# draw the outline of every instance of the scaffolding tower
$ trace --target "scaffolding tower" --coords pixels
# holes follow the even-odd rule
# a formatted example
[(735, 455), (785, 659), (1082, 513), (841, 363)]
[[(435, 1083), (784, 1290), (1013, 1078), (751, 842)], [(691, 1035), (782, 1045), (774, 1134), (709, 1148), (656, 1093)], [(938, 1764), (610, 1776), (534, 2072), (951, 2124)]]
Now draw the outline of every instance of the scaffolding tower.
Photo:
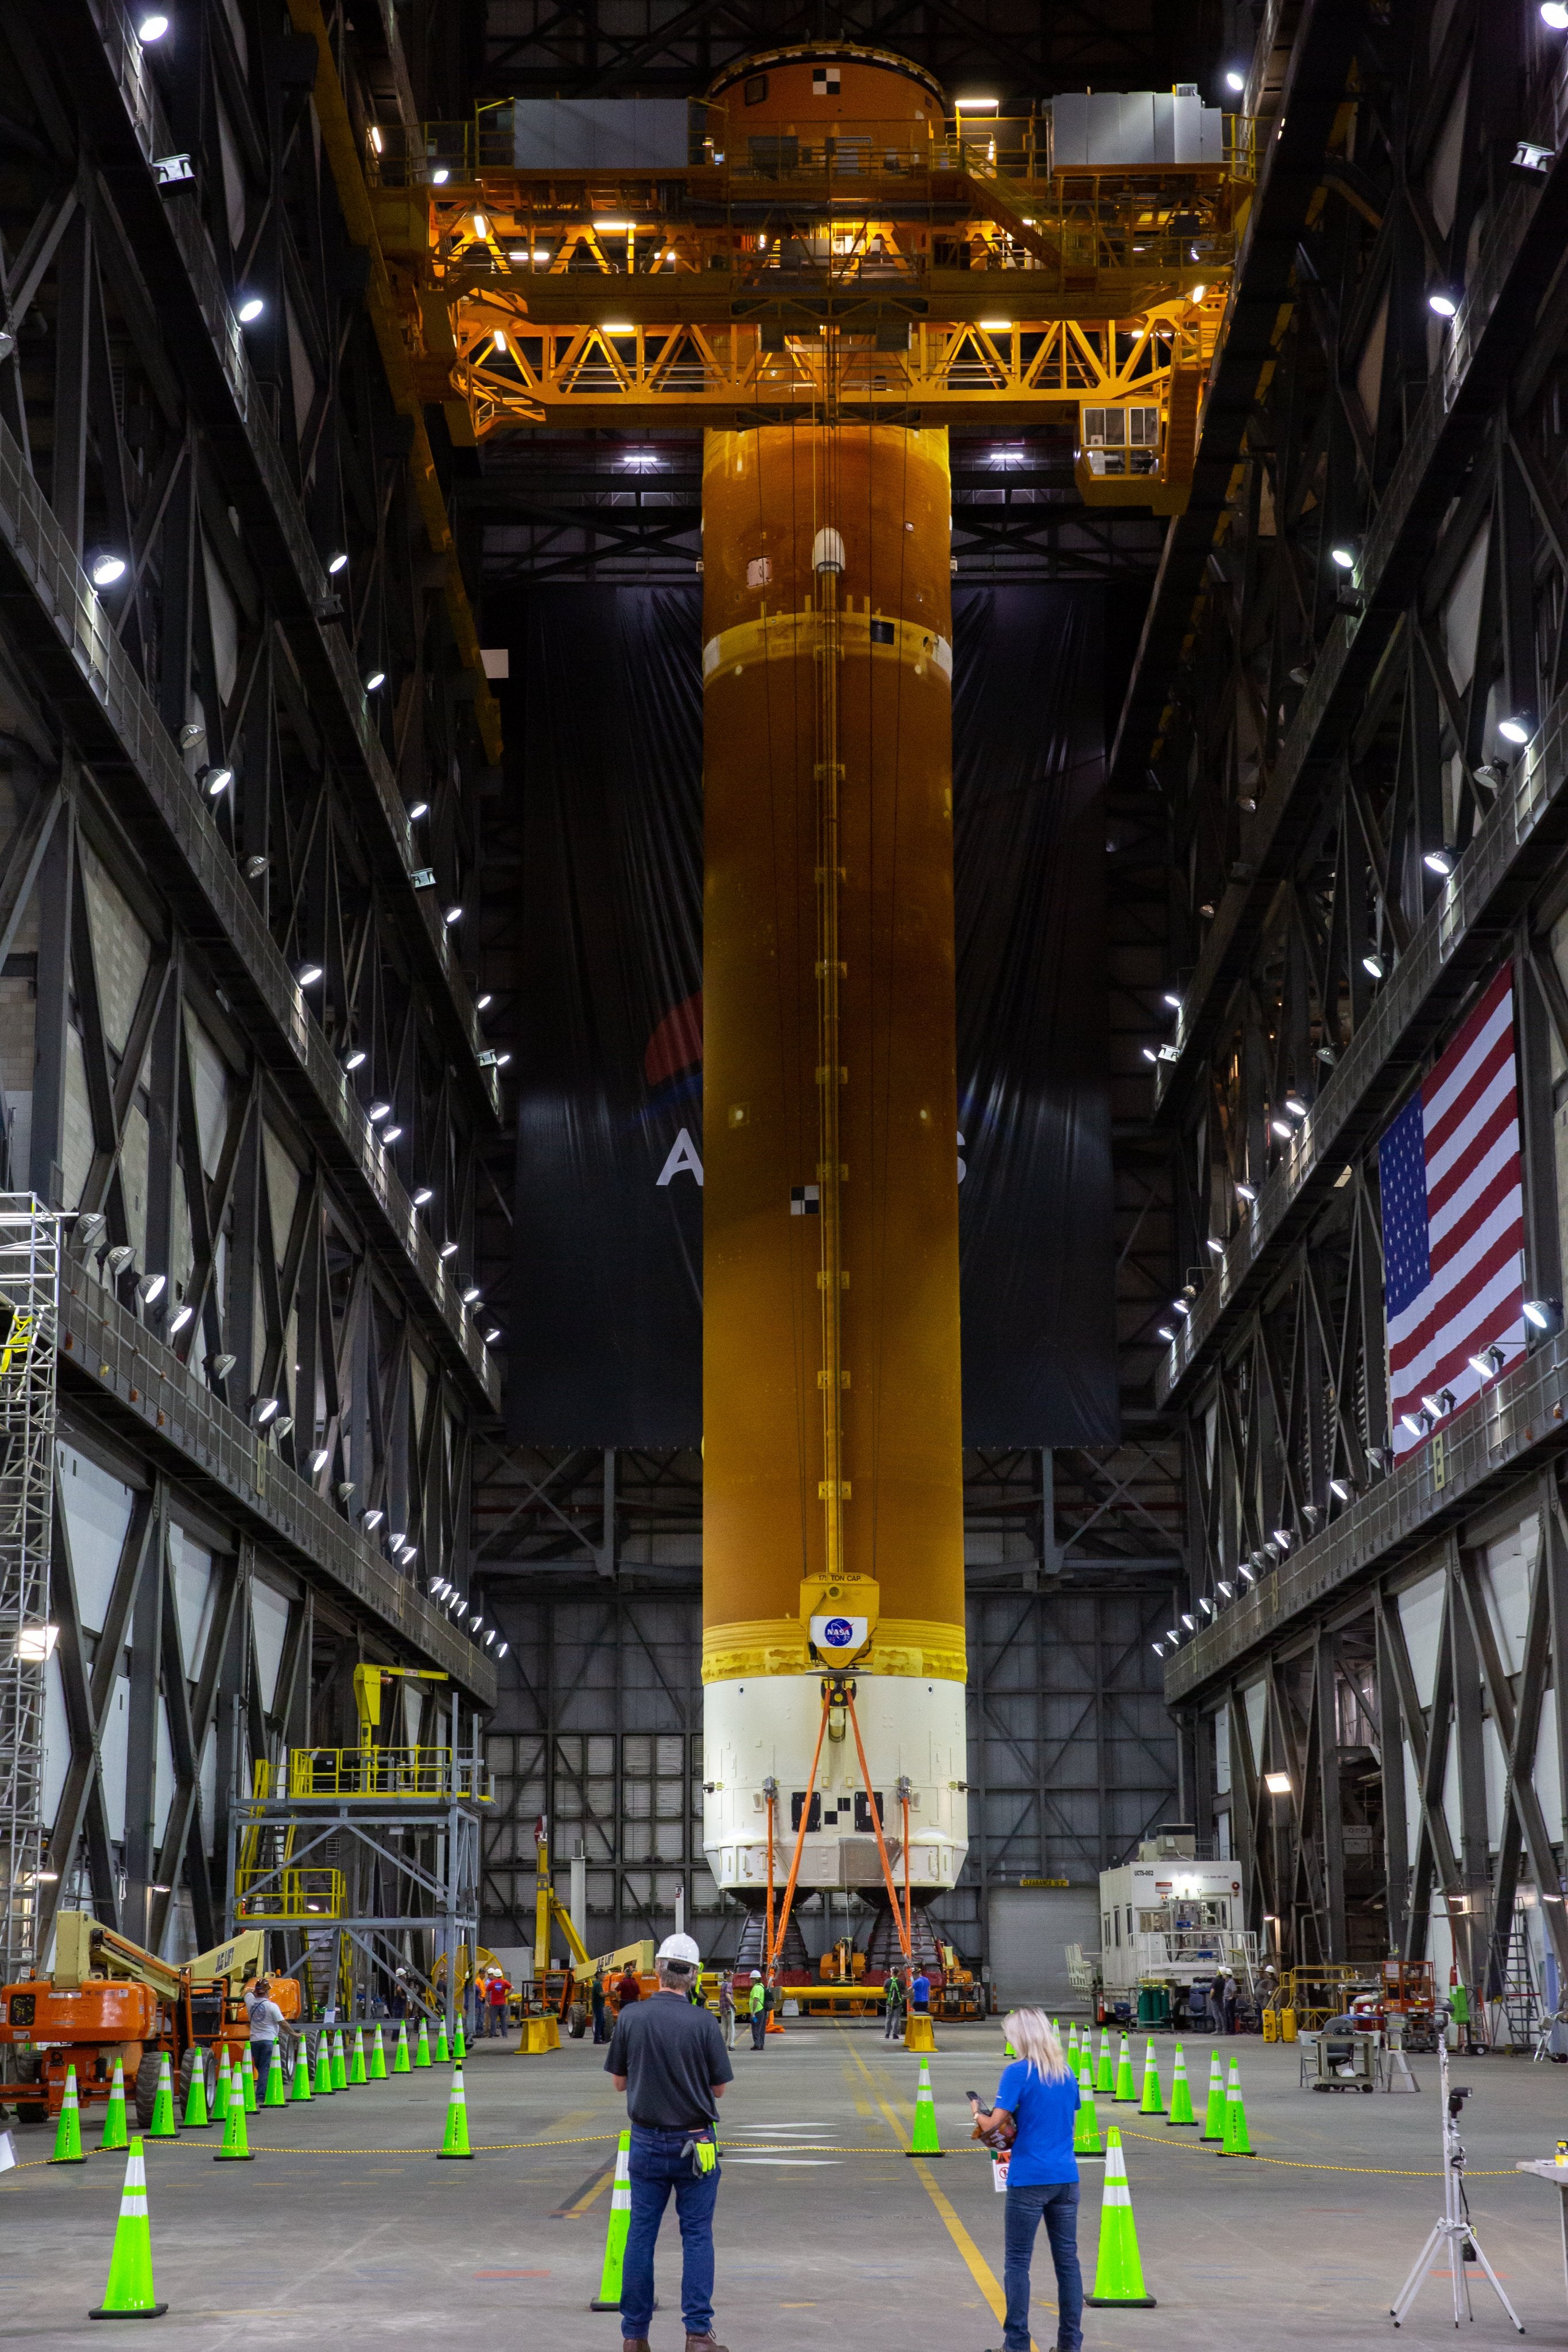
[(47, 1664), (57, 1633), (50, 1619), (50, 1550), (56, 1423), (59, 1219), (30, 1194), (0, 1195), (0, 1885), (5, 1895), (0, 1924), (0, 1985), (31, 1975), (40, 1956), (36, 1949), (38, 1886), (44, 1868), (44, 1727)]

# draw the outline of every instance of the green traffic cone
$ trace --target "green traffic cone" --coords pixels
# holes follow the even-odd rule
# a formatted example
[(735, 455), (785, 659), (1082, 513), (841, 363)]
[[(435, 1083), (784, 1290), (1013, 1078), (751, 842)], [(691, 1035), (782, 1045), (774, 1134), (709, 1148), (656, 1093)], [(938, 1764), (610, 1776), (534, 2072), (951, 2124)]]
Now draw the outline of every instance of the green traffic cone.
[(1155, 2300), (1145, 2292), (1120, 2132), (1113, 2126), (1109, 2132), (1093, 2292), (1083, 2298), (1091, 2306), (1155, 2307)]
[(397, 2074), (406, 2074), (412, 2070), (408, 2045), (406, 2020), (400, 2020), (392, 2072)]
[(122, 2151), (128, 2148), (128, 2124), (122, 2061), (116, 2059), (110, 2096), (105, 2114), (100, 2147), (103, 2151)]
[(416, 2069), (426, 2069), (433, 2063), (432, 2060), (426, 2019), (422, 2015), (419, 2021), (417, 2042), (413, 2063)]
[[(161, 2316), (169, 2306), (155, 2300), (147, 2195), (143, 2140), (139, 2137), (131, 2141), (119, 2214), (102, 2305), (89, 2314), (91, 2319)], [(172, 2091), (169, 2088), (170, 2126), (172, 2130)]]
[(243, 2054), (242, 2063), (244, 2074), (245, 2105), (247, 2114), (256, 2112), (259, 2105), (257, 2094), (257, 2077), (253, 2054), (247, 2043)]
[(1172, 2088), (1169, 2111), (1166, 2119), (1167, 2127), (1186, 2126), (1197, 2128), (1198, 2120), (1194, 2112), (1182, 2045), (1177, 2044), (1175, 2051)]
[(348, 2077), (350, 2086), (365, 2085), (368, 2080), (366, 2066), (362, 2027), (355, 2026)]
[(313, 2098), (307, 2043), (302, 2034), (297, 2043), (292, 2088), (292, 2101), (297, 2104), (309, 2104)]
[(1109, 2096), (1114, 2092), (1114, 2072), (1109, 2027), (1103, 2027), (1100, 2050), (1094, 2086), (1098, 2095)]
[(438, 2014), (435, 2055), (439, 2063), (448, 2063), (451, 2054), (447, 2033), (445, 2015), (444, 2011)]
[(1080, 2102), (1074, 2116), (1073, 2152), (1077, 2158), (1100, 2158), (1104, 2152), (1097, 2119), (1092, 2052), (1087, 2035), (1079, 2051), (1079, 2074)]
[(1218, 2152), (1222, 2158), (1250, 2158), (1256, 2154), (1249, 2145), (1239, 2079), (1239, 2062), (1233, 2058), (1230, 2063), (1224, 2110), (1223, 2143)]
[(595, 2311), (619, 2311), (623, 2284), (623, 2261), (630, 2220), (629, 2130), (622, 2130), (619, 2138), (612, 2186), (606, 2242), (599, 2294), (589, 2307)]
[(370, 2068), (370, 2080), (374, 2081), (384, 2081), (387, 2077), (387, 2067), (382, 2024), (378, 2021), (374, 2028), (372, 2049)]
[[(152, 2119), (147, 2136), (155, 2138), (172, 2138), (178, 2137), (174, 2114), (173, 2091), (170, 2053), (165, 2050), (162, 2054), (155, 2093)], [(133, 2140), (132, 2148), (140, 2144)]]
[(81, 2146), (79, 2107), (76, 2070), (73, 2063), (68, 2065), (65, 2090), (57, 2124), (55, 2148), (50, 2161), (56, 2164), (86, 2162)]
[(278, 2045), (274, 2042), (263, 2102), (267, 2108), (281, 2106), (287, 2103), (281, 2056)]
[(255, 2159), (248, 2145), (246, 2102), (241, 2085), (235, 2082), (231, 2084), (231, 2091), (226, 2109), (223, 2147), (214, 2153), (214, 2161), (250, 2161)]
[(1072, 2063), (1072, 2071), (1076, 2078), (1077, 2074), (1076, 2058), (1079, 2043), (1079, 2034), (1077, 2023), (1074, 2020), (1070, 2021), (1069, 2034), (1065, 2053)]
[(462, 2021), (460, 2015), (455, 2021), (454, 2047), (454, 2055), (455, 2061), (459, 2066), (465, 2062), (465, 2037)]
[(214, 2095), (212, 2112), (214, 2122), (225, 2124), (233, 2086), (227, 2043), (219, 2043), (218, 2064)]
[(335, 2087), (332, 2078), (330, 2043), (329, 2033), (323, 2028), (318, 2038), (313, 2088), (318, 2096), (332, 2095)]
[(1166, 2111), (1152, 2040), (1146, 2041), (1143, 2084), (1139, 2112), (1143, 2115), (1163, 2116)]
[(1212, 2054), (1206, 2113), (1200, 2137), (1202, 2143), (1222, 2144), (1224, 2138), (1225, 2087), (1219, 2053), (1216, 2050)]
[(453, 2072), (443, 2147), (437, 2152), (440, 2158), (472, 2158), (473, 2151), (469, 2144), (462, 2068), (456, 2065)]
[(187, 2095), (187, 2103), (183, 2121), (185, 2128), (197, 2129), (208, 2128), (213, 2119), (209, 2113), (206, 2096), (204, 2056), (198, 2045), (193, 2053), (193, 2059)]
[(1114, 2103), (1130, 2104), (1136, 2102), (1137, 2094), (1134, 2085), (1130, 2052), (1130, 2038), (1124, 2033), (1121, 2038), (1113, 2095)]
[(334, 2091), (344, 2090), (349, 2087), (343, 2036), (339, 2029), (331, 2036), (330, 2067), (331, 2071), (331, 2086)]
[(909, 2158), (939, 2158), (945, 2154), (940, 2143), (927, 2058), (922, 2056), (917, 2090), (911, 2145), (905, 2152)]

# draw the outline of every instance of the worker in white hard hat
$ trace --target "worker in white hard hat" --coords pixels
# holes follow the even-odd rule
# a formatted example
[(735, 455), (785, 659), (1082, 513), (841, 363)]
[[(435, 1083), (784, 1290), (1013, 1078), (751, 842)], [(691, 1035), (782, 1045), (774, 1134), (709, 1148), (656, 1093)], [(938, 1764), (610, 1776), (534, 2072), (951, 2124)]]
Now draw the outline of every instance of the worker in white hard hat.
[(654, 2306), (654, 2245), (671, 2190), (674, 2193), (683, 2244), (682, 2305), (687, 2352), (726, 2352), (715, 2337), (713, 2217), (720, 2176), (716, 2140), (717, 2101), (734, 2074), (717, 2021), (706, 2006), (693, 2006), (688, 1995), (702, 1964), (698, 1947), (688, 1935), (668, 1936), (654, 1957), (659, 1989), (652, 1998), (623, 2008), (617, 2020), (605, 2066), (619, 2090), (625, 2092), (631, 2129), (629, 2229), (624, 2252), (621, 2305), (623, 2352), (649, 2352), (648, 2333)]
[(770, 2004), (770, 1991), (759, 1970), (754, 1969), (751, 1974), (751, 1983), (748, 2008), (752, 2036), (752, 2046), (755, 2051), (764, 2050), (768, 2011)]

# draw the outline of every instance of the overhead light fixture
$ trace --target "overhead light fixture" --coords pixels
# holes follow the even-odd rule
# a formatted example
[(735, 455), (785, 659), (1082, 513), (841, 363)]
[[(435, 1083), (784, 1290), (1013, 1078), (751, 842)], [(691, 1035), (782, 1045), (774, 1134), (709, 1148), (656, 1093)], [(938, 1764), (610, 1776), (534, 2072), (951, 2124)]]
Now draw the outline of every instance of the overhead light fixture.
[(492, 348), (496, 353), (505, 354), (508, 349), (507, 334), (504, 330), (497, 329), (494, 331)]
[(1405, 1413), (1401, 1418), (1403, 1426), (1409, 1432), (1413, 1438), (1419, 1439), (1425, 1435), (1431, 1424), (1429, 1417), (1424, 1414), (1415, 1415)]
[(118, 1277), (134, 1259), (135, 1254), (133, 1246), (128, 1244), (121, 1244), (114, 1246), (106, 1254), (105, 1265), (111, 1277)]
[(302, 988), (312, 986), (324, 976), (323, 969), (319, 963), (308, 962), (299, 967), (296, 975), (298, 984)]
[(493, 994), (487, 992), (478, 996), (476, 1001), (476, 1010), (482, 1013), (488, 1008), (494, 1001)]
[(1385, 965), (1381, 955), (1375, 952), (1370, 952), (1362, 958), (1363, 969), (1375, 980), (1381, 980), (1385, 975)]
[(466, 1305), (471, 1305), (477, 1302), (480, 1298), (482, 1294), (478, 1286), (471, 1286), (463, 1291), (462, 1295), (463, 1302)]
[(1445, 877), (1453, 872), (1456, 861), (1453, 852), (1446, 846), (1440, 846), (1425, 854), (1424, 864), (1435, 873)]
[(1190, 1612), (1181, 1612), (1181, 1622), (1187, 1631), (1192, 1632), (1197, 1630), (1197, 1622)]
[(1294, 1131), (1288, 1120), (1276, 1118), (1270, 1121), (1270, 1130), (1278, 1139), (1288, 1140), (1291, 1139)]
[(1154, 1641), (1151, 1645), (1155, 1655), (1163, 1659), (1165, 1653), (1165, 1647), (1163, 1643), (1159, 1641)]
[(1245, 1562), (1238, 1562), (1237, 1574), (1246, 1585), (1252, 1586), (1256, 1580), (1252, 1568)]
[(347, 551), (338, 550), (328, 560), (326, 568), (329, 576), (338, 576), (347, 566), (350, 560)]
[(440, 1258), (444, 1261), (449, 1260), (457, 1254), (459, 1244), (455, 1240), (451, 1240), (442, 1245), (439, 1253)]
[(1241, 92), (1246, 87), (1246, 78), (1244, 73), (1234, 68), (1227, 71), (1225, 77), (1225, 87), (1234, 92)]
[(1288, 1549), (1293, 1540), (1291, 1531), (1282, 1527), (1277, 1527), (1272, 1532), (1272, 1540), (1282, 1549)]
[(1516, 715), (1499, 719), (1498, 733), (1507, 741), (1516, 746), (1522, 746), (1530, 740), (1533, 723), (1525, 716)]
[(476, 238), (483, 240), (488, 238), (488, 225), (486, 216), (481, 213), (476, 212), (473, 216), (473, 234)]
[(398, 1549), (399, 1563), (406, 1567), (417, 1557), (418, 1545), (407, 1541)]
[(267, 1427), (278, 1414), (280, 1408), (279, 1400), (273, 1395), (252, 1400), (252, 1418), (258, 1428)]
[(1172, 991), (1164, 992), (1163, 1001), (1166, 1006), (1178, 1013), (1182, 1008), (1182, 999), (1179, 993)]
[(1194, 304), (1200, 304), (1205, 298), (1207, 289), (1206, 285), (1200, 284), (1194, 286), (1190, 290), (1190, 299)]
[(392, 1105), (385, 1099), (378, 1098), (368, 1107), (367, 1116), (373, 1124), (391, 1116)]
[(252, 294), (244, 298), (238, 305), (237, 317), (242, 324), (255, 323), (263, 314), (267, 305), (260, 295)]
[(433, 184), (439, 186), (447, 184), (450, 177), (449, 168), (444, 165), (437, 165), (431, 173), (430, 177)]
[(330, 1458), (329, 1449), (323, 1447), (316, 1449), (310, 1455), (308, 1465), (309, 1475), (315, 1476), (327, 1467)]
[(446, 908), (444, 912), (443, 919), (445, 926), (451, 927), (460, 920), (465, 910), (460, 903), (454, 903)]
[(334, 1492), (337, 1499), (345, 1506), (356, 1490), (354, 1481), (341, 1481), (335, 1486)]
[(1143, 1057), (1151, 1064), (1157, 1064), (1160, 1056), (1155, 1049), (1145, 1045), (1142, 1049)]
[(1227, 1580), (1219, 1578), (1217, 1581), (1217, 1590), (1223, 1598), (1228, 1601), (1234, 1597), (1234, 1587)]
[(631, 322), (605, 322), (601, 327), (601, 332), (608, 336), (625, 336), (634, 334), (635, 329)]
[(195, 1311), (193, 1306), (185, 1303), (177, 1309), (171, 1319), (167, 1331), (171, 1338), (176, 1336), (192, 1321)]
[(101, 1238), (106, 1228), (107, 1219), (103, 1212), (95, 1212), (77, 1213), (75, 1238), (78, 1247), (84, 1253), (94, 1247)]
[(414, 802), (408, 806), (407, 814), (411, 822), (418, 821), (428, 814), (429, 803), (422, 799)]
[(281, 1414), (273, 1424), (274, 1434), (280, 1438), (287, 1433), (295, 1424), (293, 1415)]
[(375, 692), (384, 684), (386, 673), (382, 668), (373, 668), (364, 675), (362, 683), (366, 693)]
[(354, 1045), (342, 1056), (342, 1066), (345, 1071), (350, 1072), (363, 1066), (368, 1058), (366, 1050)]
[(1483, 1352), (1470, 1355), (1468, 1360), (1471, 1368), (1476, 1370), (1483, 1381), (1495, 1379), (1506, 1361), (1506, 1351), (1494, 1342)]
[(1568, 5), (1564, 5), (1564, 0), (1542, 0), (1539, 12), (1542, 21), (1551, 29), (1558, 31), (1568, 30)]
[(92, 551), (89, 559), (89, 575), (95, 587), (105, 588), (114, 584), (124, 576), (127, 567), (126, 560), (112, 550), (101, 549)]
[(1211, 1617), (1215, 1614), (1213, 1602), (1206, 1596), (1200, 1596), (1198, 1601), (1198, 1608), (1206, 1617)]
[(381, 1139), (383, 1144), (390, 1145), (400, 1139), (404, 1131), (402, 1126), (394, 1122), (381, 1130)]
[(203, 784), (209, 797), (217, 798), (234, 782), (234, 769), (228, 764), (205, 765), (197, 771), (197, 781)]
[(1174, 1344), (1176, 1337), (1175, 1331), (1167, 1326), (1157, 1327), (1157, 1336), (1169, 1344)]
[(1557, 1299), (1531, 1298), (1523, 1302), (1522, 1313), (1533, 1328), (1542, 1331), (1554, 1332), (1562, 1328), (1563, 1321), (1563, 1303)]
[(434, 1196), (434, 1188), (428, 1185), (422, 1185), (415, 1190), (412, 1197), (414, 1207), (422, 1207), (428, 1204)]
[(1172, 1302), (1173, 1310), (1185, 1318), (1189, 1318), (1191, 1310), (1189, 1306), (1185, 1300), (1178, 1298)]
[(496, 1654), (497, 1661), (508, 1654), (509, 1643), (503, 1640), (499, 1644)]
[(1314, 1050), (1314, 1058), (1321, 1064), (1328, 1067), (1335, 1066), (1337, 1060), (1337, 1056), (1334, 1047), (1325, 1043), (1317, 1046)]
[(1454, 1408), (1456, 1401), (1455, 1392), (1446, 1387), (1437, 1391), (1436, 1395), (1423, 1394), (1421, 1402), (1424, 1410), (1431, 1415), (1435, 1421), (1442, 1418)]
[(1249, 1203), (1256, 1202), (1257, 1190), (1246, 1181), (1237, 1181), (1234, 1189), (1240, 1199)]
[(214, 1356), (208, 1360), (206, 1368), (213, 1378), (220, 1381), (226, 1378), (235, 1368), (237, 1359), (234, 1353), (224, 1352)]
[(266, 855), (258, 853), (252, 855), (246, 859), (244, 870), (247, 877), (253, 881), (260, 878), (267, 871), (269, 861)]
[(1455, 316), (1459, 306), (1459, 298), (1455, 292), (1445, 287), (1437, 287), (1428, 291), (1427, 299), (1427, 309), (1439, 319), (1448, 320)]
[(143, 1304), (149, 1306), (156, 1303), (166, 1288), (167, 1277), (163, 1273), (151, 1273), (142, 1276), (136, 1286), (137, 1295)]
[(365, 1510), (361, 1516), (361, 1526), (368, 1532), (371, 1532), (382, 1524), (385, 1514), (381, 1508), (372, 1507)]
[(1329, 1481), (1330, 1491), (1339, 1499), (1343, 1502), (1348, 1502), (1352, 1497), (1353, 1489), (1347, 1481), (1338, 1477), (1332, 1477)]
[(1291, 1092), (1285, 1098), (1285, 1108), (1296, 1119), (1305, 1119), (1309, 1114), (1307, 1103), (1298, 1095)]
[(1180, 1633), (1177, 1628), (1167, 1629), (1165, 1638), (1170, 1643), (1179, 1645)]
[(1270, 1771), (1264, 1774), (1264, 1785), (1269, 1793), (1275, 1796), (1286, 1796), (1291, 1793), (1292, 1784), (1290, 1775), (1282, 1771)]
[(499, 1327), (492, 1327), (485, 1331), (482, 1336), (484, 1342), (486, 1346), (493, 1346), (502, 1339), (503, 1335)]
[(188, 721), (178, 730), (177, 741), (182, 751), (188, 751), (199, 746), (205, 740), (205, 728), (201, 722)]
[(982, 319), (977, 322), (981, 331), (990, 332), (998, 332), (1010, 331), (1012, 321), (1007, 319)]
[(476, 1631), (483, 1623), (483, 1613), (476, 1611), (469, 1619), (470, 1630)]
[(1212, 1235), (1207, 1238), (1207, 1247), (1218, 1257), (1223, 1258), (1226, 1254), (1227, 1244), (1223, 1241)]
[(158, 12), (151, 12), (141, 17), (137, 26), (137, 37), (144, 45), (151, 45), (162, 39), (167, 34), (170, 21), (167, 15)]
[(1332, 545), (1329, 551), (1331, 562), (1338, 568), (1347, 572), (1354, 569), (1357, 559), (1355, 544), (1347, 541), (1342, 541)]

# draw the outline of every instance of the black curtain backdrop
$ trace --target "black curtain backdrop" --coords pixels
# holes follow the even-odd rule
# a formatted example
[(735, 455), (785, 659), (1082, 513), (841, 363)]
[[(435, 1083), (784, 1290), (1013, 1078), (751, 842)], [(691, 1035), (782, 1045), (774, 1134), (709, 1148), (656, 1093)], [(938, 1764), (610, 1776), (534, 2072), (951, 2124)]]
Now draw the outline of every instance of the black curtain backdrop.
[[(695, 590), (561, 586), (519, 598), (510, 635), (509, 733), (521, 746), (524, 843), (516, 1273), (507, 1411), (513, 1436), (548, 1444), (694, 1446), (701, 1435), (701, 782), (700, 593)], [(1118, 1436), (1103, 955), (1103, 614), (1094, 589), (972, 588), (955, 593), (955, 820), (965, 1440), (973, 1446), (1107, 1444)]]

